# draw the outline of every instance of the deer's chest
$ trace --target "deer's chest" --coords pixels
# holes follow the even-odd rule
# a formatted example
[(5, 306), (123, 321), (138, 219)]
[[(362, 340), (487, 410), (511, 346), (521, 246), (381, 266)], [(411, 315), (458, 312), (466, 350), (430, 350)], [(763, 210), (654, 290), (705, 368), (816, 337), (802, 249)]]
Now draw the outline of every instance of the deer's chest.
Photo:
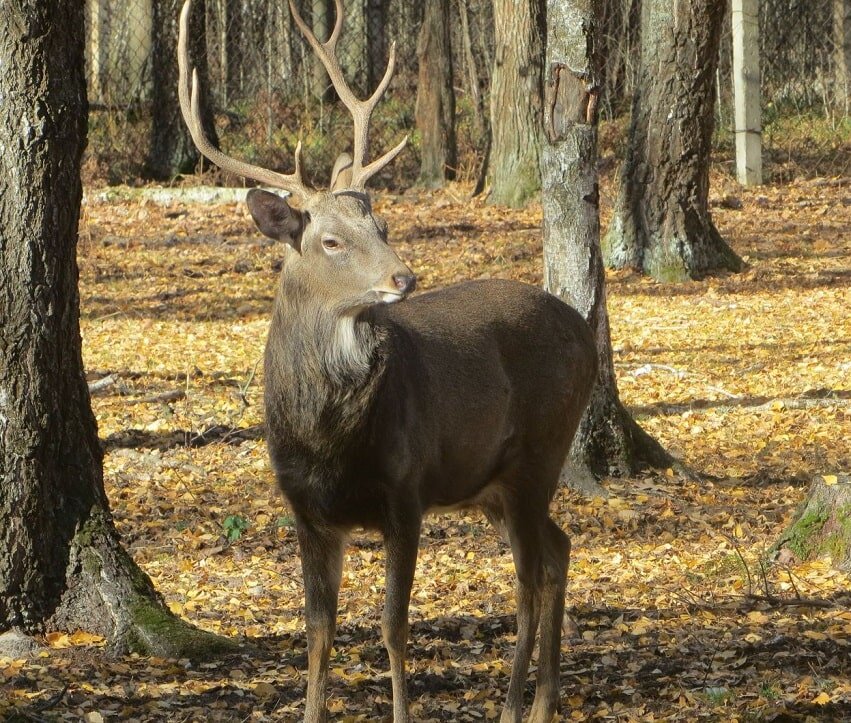
[(285, 449), (272, 450), (272, 460), (279, 486), (296, 514), (300, 516), (342, 528), (362, 527), (368, 529), (382, 529), (384, 514), (391, 491), (380, 475), (358, 464), (344, 463), (329, 457), (315, 458), (303, 453), (288, 453)]

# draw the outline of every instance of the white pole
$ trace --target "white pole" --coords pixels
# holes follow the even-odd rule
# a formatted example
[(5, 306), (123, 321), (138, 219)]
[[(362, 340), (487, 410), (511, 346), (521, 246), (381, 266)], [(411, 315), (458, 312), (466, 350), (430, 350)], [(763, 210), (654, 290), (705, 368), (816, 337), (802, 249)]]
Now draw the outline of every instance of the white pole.
[(732, 0), (733, 66), (737, 176), (740, 183), (746, 186), (762, 184), (761, 114), (760, 93), (758, 5), (759, 0)]

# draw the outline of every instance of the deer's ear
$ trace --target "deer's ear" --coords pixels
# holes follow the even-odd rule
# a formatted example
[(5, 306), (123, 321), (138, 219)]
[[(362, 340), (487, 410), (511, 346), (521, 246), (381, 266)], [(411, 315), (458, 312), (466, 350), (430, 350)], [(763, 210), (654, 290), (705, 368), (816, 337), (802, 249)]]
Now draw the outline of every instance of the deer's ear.
[(273, 239), (285, 242), (300, 253), (303, 227), (303, 213), (289, 206), (286, 200), (275, 194), (259, 189), (253, 189), (248, 192), (246, 199), (249, 210), (258, 229), (265, 235)]
[(329, 188), (331, 192), (342, 190), (350, 187), (352, 180), (352, 171), (353, 161), (351, 156), (347, 153), (343, 153), (337, 158), (332, 171), (330, 184)]

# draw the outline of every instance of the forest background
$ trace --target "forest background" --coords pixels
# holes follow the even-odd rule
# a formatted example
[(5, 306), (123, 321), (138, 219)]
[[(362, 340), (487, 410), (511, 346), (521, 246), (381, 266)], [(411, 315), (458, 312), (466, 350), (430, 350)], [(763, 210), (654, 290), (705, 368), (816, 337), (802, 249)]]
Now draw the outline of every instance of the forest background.
[[(720, 232), (747, 264), (745, 271), (681, 284), (660, 283), (626, 270), (607, 278), (615, 362), (622, 399), (644, 428), (688, 466), (602, 480), (606, 497), (560, 490), (554, 512), (574, 541), (569, 602), (579, 629), (564, 649), (564, 718), (838, 719), (850, 715), (848, 577), (829, 557), (771, 553), (811, 483), (842, 485), (849, 466), (849, 292), (851, 241), (851, 121), (840, 69), (835, 3), (772, 2), (761, 4), (765, 186), (744, 190), (733, 180), (729, 22), (721, 40), (710, 206)], [(291, 519), (271, 480), (263, 448), (260, 358), (281, 252), (260, 240), (233, 194), (191, 187), (232, 181), (212, 172), (186, 179), (176, 166), (161, 174), (151, 159), (197, 163), (156, 147), (164, 136), (154, 130), (156, 16), (142, 35), (152, 40), (139, 71), (125, 82), (104, 45), (92, 46), (92, 22), (111, 23), (109, 49), (145, 24), (127, 15), (138, 4), (99, 3), (106, 16), (89, 11), (90, 142), (83, 166), (86, 189), (79, 249), (84, 356), (104, 450), (106, 487), (123, 540), (175, 612), (211, 631), (251, 641), (261, 654), (209, 662), (103, 656), (97, 635), (54, 633), (40, 658), (0, 660), (4, 712), (32, 719), (293, 719), (302, 706), (305, 659), (298, 560)], [(422, 289), (489, 275), (542, 283), (540, 204), (513, 210), (488, 202), (489, 91), (495, 52), (491, 2), (451, 2), (457, 152), (456, 182), (437, 192), (416, 188), (423, 159), (416, 130), (417, 46), (422, 20), (409, 3), (363, 3), (363, 34), (351, 34), (349, 75), (371, 87), (370, 52), (384, 60), (388, 38), (399, 40), (399, 71), (374, 133), (384, 147), (412, 129), (415, 142), (381, 182), (376, 204), (402, 257), (418, 272)], [(511, 556), (477, 516), (434, 518), (425, 528), (412, 609), (412, 711), (418, 719), (471, 720), (497, 717), (513, 633)], [(230, 154), (272, 167), (286, 167), (300, 135), (313, 178), (323, 177), (348, 137), (348, 119), (328, 96), (287, 23), (286, 7), (260, 2), (208, 2), (205, 17), (212, 108), (221, 144)], [(379, 541), (366, 536), (347, 555), (331, 711), (347, 719), (380, 717), (388, 712), (389, 688), (377, 625), (383, 580)], [(632, 3), (608, 4), (607, 81), (602, 97), (601, 160), (603, 225), (611, 216), (635, 78)], [(328, 4), (312, 3), (314, 27)], [(164, 175), (169, 189), (149, 185), (154, 175)]]

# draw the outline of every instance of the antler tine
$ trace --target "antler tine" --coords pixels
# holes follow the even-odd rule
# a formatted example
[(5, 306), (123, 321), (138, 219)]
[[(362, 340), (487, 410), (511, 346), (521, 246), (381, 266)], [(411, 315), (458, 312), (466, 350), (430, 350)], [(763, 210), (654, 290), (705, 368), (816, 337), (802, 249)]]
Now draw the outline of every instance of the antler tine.
[(354, 143), (352, 165), (352, 188), (363, 189), (367, 180), (389, 163), (404, 147), (408, 140), (407, 135), (400, 144), (375, 161), (365, 165), (368, 152), (368, 136), (371, 114), (388, 87), (395, 68), (395, 40), (392, 45), (385, 74), (373, 94), (366, 100), (359, 100), (348, 86), (336, 55), (336, 44), (342, 28), (343, 18), (342, 0), (335, 0), (336, 16), (334, 28), (330, 37), (325, 43), (321, 43), (302, 18), (293, 0), (289, 0), (290, 9), (296, 24), (324, 66), (340, 99), (352, 115), (354, 127)]
[(293, 174), (282, 174), (229, 157), (214, 147), (205, 134), (200, 112), (200, 85), (196, 68), (192, 67), (191, 86), (188, 75), (190, 64), (188, 49), (188, 29), (191, 0), (185, 0), (180, 17), (178, 41), (178, 93), (181, 111), (195, 145), (202, 154), (222, 169), (273, 187), (277, 187), (304, 198), (314, 193), (303, 181), (301, 173), (301, 141), (298, 142), (295, 152), (295, 169)]
[(331, 35), (325, 45), (333, 51), (335, 51), (337, 42), (341, 33), (344, 16), (342, 0), (335, 0), (335, 24)]

